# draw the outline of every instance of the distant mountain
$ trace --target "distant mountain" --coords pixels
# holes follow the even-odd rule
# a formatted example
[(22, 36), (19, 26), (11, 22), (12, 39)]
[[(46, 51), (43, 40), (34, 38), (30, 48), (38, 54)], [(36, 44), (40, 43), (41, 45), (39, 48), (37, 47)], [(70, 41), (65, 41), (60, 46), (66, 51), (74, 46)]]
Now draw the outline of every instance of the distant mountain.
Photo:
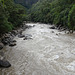
[(37, 0), (14, 0), (16, 4), (17, 3), (18, 3), (28, 8), (32, 8), (30, 7), (35, 3), (39, 1)]

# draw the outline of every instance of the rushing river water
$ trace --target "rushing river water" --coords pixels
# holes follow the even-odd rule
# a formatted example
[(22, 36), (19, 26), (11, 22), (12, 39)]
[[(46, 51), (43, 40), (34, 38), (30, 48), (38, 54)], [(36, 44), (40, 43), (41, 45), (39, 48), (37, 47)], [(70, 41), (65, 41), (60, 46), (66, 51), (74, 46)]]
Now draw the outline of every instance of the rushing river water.
[[(1, 75), (75, 75), (75, 34), (65, 34), (64, 30), (63, 32), (59, 32), (58, 30), (54, 29), (49, 29), (50, 25), (35, 23), (27, 23), (27, 25), (34, 25), (36, 26), (29, 29), (27, 29), (23, 32), (24, 36), (26, 34), (31, 34), (33, 39), (23, 40), (23, 38), (14, 37), (16, 38), (13, 38), (17, 40), (17, 45), (14, 47), (10, 47), (8, 46), (5, 48), (6, 52), (5, 54), (7, 58), (10, 62), (13, 65), (10, 68), (6, 69), (2, 69), (1, 71)], [(54, 34), (53, 32), (54, 30)]]

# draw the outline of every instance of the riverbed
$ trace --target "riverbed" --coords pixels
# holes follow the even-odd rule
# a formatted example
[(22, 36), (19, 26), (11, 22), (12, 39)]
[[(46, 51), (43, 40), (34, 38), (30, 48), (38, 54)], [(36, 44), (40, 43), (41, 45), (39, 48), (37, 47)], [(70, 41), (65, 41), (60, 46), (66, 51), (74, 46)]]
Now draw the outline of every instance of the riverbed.
[(1, 74), (0, 75), (75, 75), (75, 34), (66, 34), (65, 31), (60, 32), (59, 30), (55, 29), (50, 29), (49, 27), (53, 26), (52, 25), (36, 23), (28, 23), (25, 25), (34, 26), (30, 28), (25, 30), (22, 34), (24, 34), (22, 35), (28, 34), (32, 35), (32, 39), (24, 40), (23, 39), (25, 38), (20, 38), (16, 36), (14, 39), (17, 41), (17, 45), (13, 47), (6, 46), (4, 49), (5, 50), (5, 54), (7, 59), (11, 64), (12, 66), (10, 68), (6, 69), (1, 69), (0, 72)]

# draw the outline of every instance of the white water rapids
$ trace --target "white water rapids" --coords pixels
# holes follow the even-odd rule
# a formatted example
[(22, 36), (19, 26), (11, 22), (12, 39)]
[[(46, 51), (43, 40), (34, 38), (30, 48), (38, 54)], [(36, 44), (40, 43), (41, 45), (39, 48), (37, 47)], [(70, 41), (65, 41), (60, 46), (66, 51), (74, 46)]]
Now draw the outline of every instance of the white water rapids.
[[(49, 29), (49, 28), (51, 25), (35, 23), (27, 23), (27, 25), (34, 25), (36, 26), (29, 29), (27, 29), (23, 32), (24, 36), (26, 34), (31, 34), (33, 39), (23, 40), (23, 38), (14, 37), (16, 38), (13, 38), (17, 40), (17, 45), (13, 47), (9, 47), (8, 45), (5, 49), (6, 51), (6, 53), (5, 53), (7, 58), (11, 64), (12, 66), (10, 68), (6, 69), (2, 69), (1, 71), (1, 75), (75, 75), (75, 34), (65, 34), (64, 30), (63, 32), (59, 32), (58, 30), (54, 29)], [(54, 34), (53, 32), (54, 30)]]

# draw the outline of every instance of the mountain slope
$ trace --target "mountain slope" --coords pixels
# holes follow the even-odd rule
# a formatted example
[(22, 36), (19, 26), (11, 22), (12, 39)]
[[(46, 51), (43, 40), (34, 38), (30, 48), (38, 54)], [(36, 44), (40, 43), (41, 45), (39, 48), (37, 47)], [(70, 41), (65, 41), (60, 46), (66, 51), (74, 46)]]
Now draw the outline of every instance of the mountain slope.
[(32, 5), (33, 4), (37, 2), (39, 0), (14, 0), (16, 4), (17, 3), (18, 3), (28, 8), (30, 8)]

